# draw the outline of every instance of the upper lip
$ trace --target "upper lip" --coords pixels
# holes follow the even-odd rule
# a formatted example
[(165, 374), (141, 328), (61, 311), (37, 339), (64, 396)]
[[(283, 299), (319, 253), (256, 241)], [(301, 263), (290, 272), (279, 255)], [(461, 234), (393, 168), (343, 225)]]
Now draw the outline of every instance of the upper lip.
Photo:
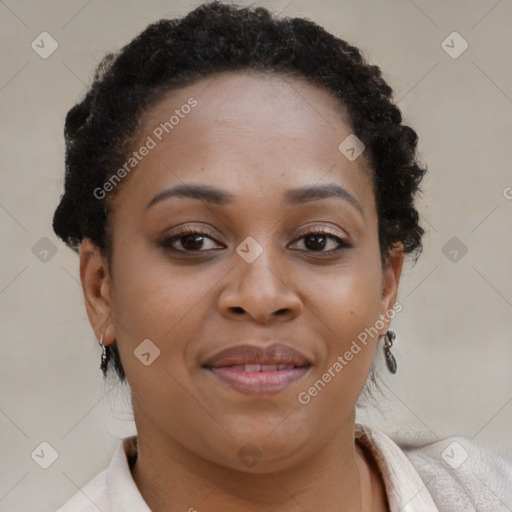
[(252, 345), (239, 345), (227, 348), (216, 353), (202, 365), (205, 367), (214, 368), (238, 365), (252, 364), (269, 365), (278, 365), (282, 364), (300, 366), (308, 366), (312, 364), (307, 357), (299, 351), (283, 343), (275, 343), (265, 347)]

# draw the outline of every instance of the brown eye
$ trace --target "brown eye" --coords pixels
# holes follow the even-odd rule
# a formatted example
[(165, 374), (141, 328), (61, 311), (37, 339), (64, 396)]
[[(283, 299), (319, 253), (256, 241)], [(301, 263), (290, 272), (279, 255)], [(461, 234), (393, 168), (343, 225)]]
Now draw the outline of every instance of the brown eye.
[(182, 247), (188, 250), (199, 250), (202, 248), (205, 238), (203, 235), (196, 234), (192, 235), (187, 235), (183, 237), (179, 237), (178, 239), (181, 243)]
[[(328, 254), (337, 253), (352, 246), (339, 237), (326, 231), (313, 231), (301, 236), (301, 237), (295, 241), (304, 240), (305, 251), (310, 252), (318, 252)], [(332, 247), (328, 250), (324, 250), (330, 245)]]
[[(216, 242), (215, 240), (204, 232), (194, 229), (186, 229), (179, 233), (170, 237), (163, 239), (158, 245), (169, 251), (182, 252), (205, 252), (208, 250), (214, 249), (216, 247), (206, 247), (208, 241)], [(182, 248), (177, 248), (180, 244)]]

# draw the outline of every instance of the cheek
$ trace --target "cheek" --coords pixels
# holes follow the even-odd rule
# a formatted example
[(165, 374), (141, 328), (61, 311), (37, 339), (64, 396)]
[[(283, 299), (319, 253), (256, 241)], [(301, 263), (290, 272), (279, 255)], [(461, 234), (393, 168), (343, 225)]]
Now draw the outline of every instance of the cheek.
[(143, 266), (137, 265), (137, 258), (126, 258), (116, 273), (117, 279), (113, 287), (114, 315), (120, 355), (132, 393), (133, 406), (142, 417), (151, 417), (153, 422), (166, 424), (176, 438), (186, 437), (188, 421), (176, 421), (175, 411), (179, 409), (182, 419), (189, 414), (197, 420), (204, 414), (204, 410), (196, 404), (187, 391), (190, 387), (190, 380), (185, 363), (185, 352), (187, 346), (197, 333), (200, 324), (201, 300), (212, 286), (207, 283), (185, 276), (183, 272), (171, 271), (161, 263), (146, 260)]
[[(149, 368), (156, 371), (148, 372), (147, 383), (133, 382), (134, 387), (152, 384), (160, 389), (166, 389), (158, 385), (159, 380), (169, 381), (167, 370), (181, 382), (188, 380), (186, 350), (198, 336), (201, 326), (205, 324), (205, 316), (210, 310), (212, 283), (221, 278), (222, 273), (210, 279), (211, 273), (195, 271), (193, 267), (181, 268), (171, 268), (168, 262), (160, 257), (156, 258), (149, 252), (139, 255), (132, 251), (130, 256), (123, 259), (116, 271), (116, 279), (112, 286), (114, 319), (121, 360), (128, 376), (131, 370), (138, 372), (141, 368), (141, 360), (135, 357), (146, 345), (141, 345), (144, 340), (151, 340), (152, 345), (145, 341), (150, 353), (159, 354)], [(177, 385), (172, 379), (166, 385), (167, 389)]]
[(349, 276), (337, 279), (338, 293), (333, 293), (333, 280), (325, 284), (325, 290), (320, 286), (315, 290), (319, 297), (325, 292), (322, 304), (322, 332), (325, 336), (321, 361), (299, 392), (296, 399), (306, 416), (302, 428), (309, 431), (309, 436), (322, 431), (324, 436), (334, 435), (341, 422), (351, 414), (364, 387), (374, 358), (378, 335), (371, 329), (379, 318), (380, 286), (375, 285), (375, 279), (362, 280)]
[[(326, 331), (331, 338), (340, 337), (343, 341), (349, 336), (357, 336), (358, 332), (373, 324), (379, 318), (382, 293), (382, 276), (380, 265), (372, 260), (365, 259), (359, 255), (354, 255), (353, 260), (342, 266), (337, 270), (321, 275), (310, 275), (310, 280), (314, 285), (308, 285), (307, 298), (308, 306), (317, 318), (330, 329)], [(309, 281), (305, 278), (305, 282)]]
[[(153, 374), (155, 369), (160, 366), (170, 350), (174, 352), (180, 349), (175, 343), (163, 344), (163, 340), (176, 337), (176, 330), (179, 331), (179, 319), (183, 316), (182, 309), (186, 307), (186, 299), (181, 292), (177, 298), (179, 286), (172, 286), (162, 269), (153, 266), (147, 261), (138, 266), (136, 259), (126, 257), (118, 267), (112, 287), (112, 307), (118, 347), (123, 365), (128, 377), (131, 372), (141, 370), (145, 362), (153, 361), (144, 374)], [(150, 356), (141, 356), (148, 352)], [(174, 326), (178, 327), (173, 331)]]
[(200, 281), (189, 277), (183, 278), (184, 274), (188, 274), (190, 270), (169, 269), (169, 265), (148, 255), (147, 257), (125, 259), (117, 272), (117, 278), (113, 286), (113, 305), (117, 318), (131, 328), (128, 335), (161, 338), (177, 324), (180, 319), (193, 309), (194, 304), (198, 302), (198, 297), (207, 293), (209, 287)]
[(321, 383), (317, 387), (322, 390), (323, 401), (338, 402), (342, 400), (341, 393), (350, 401), (355, 401), (365, 382), (374, 357), (378, 334), (375, 328), (380, 316), (382, 277), (379, 259), (366, 260), (362, 257), (357, 257), (353, 262), (340, 269), (335, 275), (317, 277), (308, 297), (308, 312), (311, 316), (312, 325), (317, 324), (315, 331), (324, 338), (321, 362), (313, 377), (315, 381), (321, 379), (329, 384), (324, 387), (330, 389), (325, 393)]

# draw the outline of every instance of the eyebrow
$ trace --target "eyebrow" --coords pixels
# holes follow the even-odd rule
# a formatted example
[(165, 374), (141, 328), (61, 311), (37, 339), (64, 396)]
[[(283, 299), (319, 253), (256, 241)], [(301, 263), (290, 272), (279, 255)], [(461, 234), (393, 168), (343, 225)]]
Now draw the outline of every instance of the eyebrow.
[[(226, 205), (234, 202), (235, 196), (228, 191), (213, 186), (202, 184), (179, 184), (163, 191), (157, 194), (146, 206), (146, 210), (163, 201), (174, 197), (183, 198), (191, 198), (219, 205)], [(285, 191), (285, 198), (288, 203), (292, 205), (296, 205), (318, 200), (335, 197), (339, 198), (346, 201), (356, 208), (364, 218), (364, 214), (361, 205), (354, 196), (342, 187), (334, 183), (327, 183), (329, 184), (305, 186)]]

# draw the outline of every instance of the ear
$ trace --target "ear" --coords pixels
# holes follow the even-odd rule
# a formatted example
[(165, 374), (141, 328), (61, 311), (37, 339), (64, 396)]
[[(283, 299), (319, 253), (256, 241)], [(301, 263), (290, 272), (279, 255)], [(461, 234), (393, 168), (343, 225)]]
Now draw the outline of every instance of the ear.
[(399, 282), (400, 280), (404, 258), (404, 249), (402, 243), (397, 243), (390, 252), (389, 256), (387, 257), (383, 267), (381, 306), (380, 312), (381, 317), (385, 322), (385, 326), (383, 330), (380, 334), (385, 334), (388, 328), (391, 318), (386, 312), (392, 309), (396, 302)]
[(98, 247), (88, 238), (84, 238), (81, 243), (80, 248), (80, 276), (85, 302), (86, 309), (90, 324), (93, 328), (98, 340), (104, 335), (103, 342), (104, 345), (109, 345), (115, 341), (116, 337), (113, 323), (111, 321), (111, 280), (106, 259), (102, 254)]

